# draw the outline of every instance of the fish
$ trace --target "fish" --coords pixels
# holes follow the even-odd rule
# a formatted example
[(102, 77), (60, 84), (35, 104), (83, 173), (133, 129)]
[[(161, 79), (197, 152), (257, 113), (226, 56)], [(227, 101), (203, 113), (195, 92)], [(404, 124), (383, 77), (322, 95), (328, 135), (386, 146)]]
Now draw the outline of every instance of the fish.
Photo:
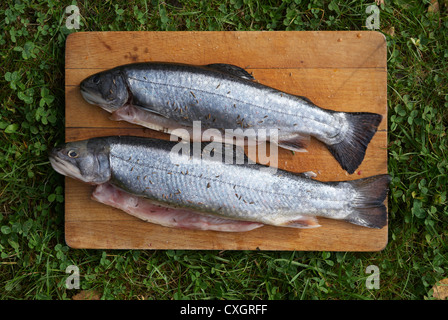
[[(243, 140), (247, 143), (258, 144), (269, 141), (281, 148), (297, 152), (306, 152), (311, 136), (323, 143), (342, 168), (352, 175), (363, 161), (368, 146), (382, 120), (382, 114), (366, 112), (337, 112), (333, 110), (321, 108), (306, 97), (287, 93), (260, 83), (245, 69), (231, 64), (218, 63), (205, 65), (193, 65), (178, 63), (156, 62), (143, 62), (123, 65), (96, 73), (82, 80), (80, 84), (80, 92), (86, 102), (98, 106), (111, 113), (110, 118), (116, 121), (125, 121), (193, 141), (220, 141), (226, 143), (234, 143)], [(199, 123), (201, 132), (195, 135), (192, 130), (195, 123)]]
[[(76, 141), (56, 146), (50, 151), (49, 160), (54, 170), (63, 175), (97, 186), (108, 184), (127, 194), (133, 207), (141, 199), (146, 203), (141, 207), (154, 205), (173, 210), (183, 210), (205, 216), (281, 227), (304, 228), (315, 228), (320, 226), (319, 217), (344, 221), (359, 226), (380, 229), (387, 225), (387, 209), (384, 203), (387, 196), (390, 179), (388, 173), (350, 181), (320, 181), (312, 178), (310, 174), (285, 171), (249, 161), (242, 148), (216, 142), (207, 143), (174, 141), (133, 136), (107, 136)], [(259, 225), (247, 225), (243, 228), (255, 228)], [(140, 212), (136, 216), (144, 214)]]

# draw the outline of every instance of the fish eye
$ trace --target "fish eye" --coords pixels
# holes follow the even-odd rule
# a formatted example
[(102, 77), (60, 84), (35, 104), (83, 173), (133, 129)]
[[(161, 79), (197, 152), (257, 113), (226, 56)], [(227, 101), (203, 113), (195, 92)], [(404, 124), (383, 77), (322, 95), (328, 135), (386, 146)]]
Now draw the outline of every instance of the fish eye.
[(77, 158), (78, 156), (79, 155), (75, 152), (77, 151), (71, 150), (69, 150), (67, 154), (70, 158)]
[(100, 76), (98, 75), (96, 75), (92, 77), (92, 82), (95, 84), (99, 84), (100, 80)]

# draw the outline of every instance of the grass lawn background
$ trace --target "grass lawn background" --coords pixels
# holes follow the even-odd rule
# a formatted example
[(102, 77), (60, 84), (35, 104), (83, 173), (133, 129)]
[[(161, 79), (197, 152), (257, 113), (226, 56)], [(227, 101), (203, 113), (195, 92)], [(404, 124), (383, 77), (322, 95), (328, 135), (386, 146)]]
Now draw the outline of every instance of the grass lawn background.
[[(447, 0), (419, 1), (393, 0), (378, 4), (380, 15), (380, 31), (386, 35), (388, 51), (388, 70), (389, 172), (393, 178), (389, 198), (389, 242), (384, 251), (372, 253), (330, 252), (206, 251), (161, 250), (157, 251), (133, 250), (77, 250), (67, 247), (64, 241), (64, 202), (63, 177), (52, 170), (46, 153), (55, 145), (64, 141), (64, 53), (67, 34), (78, 31), (65, 28), (67, 6), (77, 4), (81, 17), (79, 31), (238, 30), (366, 30), (366, 7), (376, 3), (350, 0), (278, 1), (232, 0), (228, 1), (78, 1), (5, 1), (0, 4), (0, 85), (0, 299), (70, 299), (86, 292), (92, 293), (96, 299), (341, 299), (433, 299), (433, 286), (448, 277), (447, 140), (448, 102), (448, 6)], [(67, 266), (76, 265), (80, 272), (80, 289), (70, 289), (66, 287)], [(379, 286), (375, 289), (368, 286), (366, 267), (375, 265), (379, 272)]]

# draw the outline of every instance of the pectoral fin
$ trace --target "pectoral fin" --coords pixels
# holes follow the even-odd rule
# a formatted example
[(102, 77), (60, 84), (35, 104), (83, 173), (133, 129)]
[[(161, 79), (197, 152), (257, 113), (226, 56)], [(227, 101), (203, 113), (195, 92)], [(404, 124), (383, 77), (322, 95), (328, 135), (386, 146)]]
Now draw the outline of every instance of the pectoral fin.
[[(190, 136), (191, 127), (185, 127), (180, 125), (176, 122), (163, 116), (145, 109), (141, 108), (131, 105), (125, 105), (111, 114), (110, 119), (116, 121), (124, 121), (135, 124), (154, 130), (166, 133), (172, 133), (181, 137), (188, 140)], [(188, 134), (186, 136), (182, 136), (177, 133), (179, 132), (184, 132)], [(186, 129), (184, 130), (177, 130), (175, 129)]]

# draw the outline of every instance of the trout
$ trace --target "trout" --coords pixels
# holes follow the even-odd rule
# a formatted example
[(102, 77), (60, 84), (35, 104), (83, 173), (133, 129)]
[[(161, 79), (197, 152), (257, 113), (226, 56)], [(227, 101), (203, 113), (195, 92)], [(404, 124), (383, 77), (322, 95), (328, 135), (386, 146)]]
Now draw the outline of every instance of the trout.
[[(279, 169), (275, 170), (263, 165), (249, 162), (243, 150), (237, 147), (214, 142), (208, 144), (200, 143), (198, 148), (194, 148), (193, 143), (178, 142), (130, 136), (109, 136), (67, 143), (56, 147), (50, 152), (50, 162), (54, 169), (61, 174), (98, 186), (95, 198), (128, 212), (137, 208), (142, 211), (131, 213), (145, 220), (158, 223), (157, 217), (152, 220), (143, 216), (157, 210), (154, 206), (169, 209), (171, 221), (176, 220), (175, 212), (198, 214), (203, 217), (219, 218), (243, 223), (242, 230), (249, 230), (265, 225), (300, 228), (320, 227), (317, 217), (341, 220), (357, 225), (370, 228), (383, 228), (387, 223), (387, 211), (383, 202), (387, 195), (390, 178), (387, 174), (374, 176), (351, 181), (323, 182), (310, 178), (309, 174), (293, 173)], [(106, 190), (111, 196), (101, 197), (101, 189)], [(183, 223), (189, 219), (184, 214), (182, 225), (188, 227)], [(238, 227), (230, 226), (231, 231), (238, 231)], [(163, 215), (158, 211), (159, 218), (163, 219)], [(242, 156), (244, 161), (235, 161)], [(225, 154), (231, 154), (230, 160)]]
[[(176, 63), (148, 62), (124, 65), (94, 74), (83, 80), (80, 85), (81, 94), (88, 103), (99, 106), (112, 114), (111, 119), (119, 121), (125, 121), (195, 141), (219, 141), (233, 144), (238, 138), (258, 144), (267, 141), (272, 142), (282, 148), (300, 152), (305, 151), (311, 136), (323, 143), (344, 170), (352, 175), (364, 159), (366, 150), (382, 119), (380, 114), (364, 112), (339, 112), (319, 107), (306, 97), (290, 94), (259, 83), (245, 69), (229, 64), (212, 64), (200, 66)], [(192, 137), (192, 129), (195, 122), (200, 123), (202, 132), (198, 138)]]

